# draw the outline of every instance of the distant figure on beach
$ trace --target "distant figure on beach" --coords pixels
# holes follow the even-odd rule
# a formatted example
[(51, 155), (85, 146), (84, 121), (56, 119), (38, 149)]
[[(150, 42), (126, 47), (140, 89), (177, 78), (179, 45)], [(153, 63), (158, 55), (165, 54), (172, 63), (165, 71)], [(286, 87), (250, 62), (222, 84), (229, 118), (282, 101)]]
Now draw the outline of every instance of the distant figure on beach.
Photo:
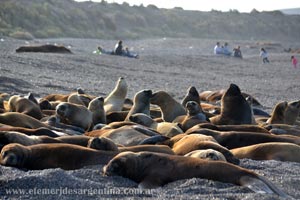
[[(139, 58), (139, 55), (136, 53), (130, 52), (128, 47), (125, 47), (123, 50), (122, 43), (122, 42), (120, 43), (120, 40), (116, 45), (115, 49), (112, 51), (105, 50), (103, 47), (99, 46), (98, 45), (97, 50), (93, 51), (94, 54), (98, 54), (101, 55), (101, 54), (116, 55), (123, 56), (133, 58)], [(121, 43), (122, 50), (120, 54), (119, 50), (121, 49), (120, 47), (120, 45)]]
[(224, 52), (221, 52), (225, 55), (230, 56), (232, 53), (229, 49), (228, 43), (226, 42), (225, 42), (223, 47), (222, 50)]
[(125, 47), (125, 49), (123, 53), (123, 55), (129, 57), (133, 58), (137, 58), (140, 56), (138, 54), (130, 52), (128, 47)]
[(98, 46), (96, 51), (95, 51), (92, 53), (99, 54), (112, 54), (112, 51), (108, 51), (103, 48), (100, 46)]
[(298, 61), (295, 56), (291, 56), (291, 60), (292, 64), (294, 67), (295, 68), (297, 68)]
[(263, 63), (269, 63), (268, 56), (268, 55), (267, 51), (263, 48), (261, 48), (260, 53), (260, 57), (264, 58), (263, 59)]
[(219, 42), (217, 42), (214, 48), (214, 54), (222, 54), (223, 52), (222, 48), (221, 47)]
[(115, 55), (122, 55), (123, 53), (123, 51), (122, 40), (119, 40), (117, 44), (115, 46), (114, 51), (113, 51)]
[(237, 47), (233, 49), (233, 56), (238, 58), (242, 58), (242, 53), (240, 49), (240, 46), (237, 46)]

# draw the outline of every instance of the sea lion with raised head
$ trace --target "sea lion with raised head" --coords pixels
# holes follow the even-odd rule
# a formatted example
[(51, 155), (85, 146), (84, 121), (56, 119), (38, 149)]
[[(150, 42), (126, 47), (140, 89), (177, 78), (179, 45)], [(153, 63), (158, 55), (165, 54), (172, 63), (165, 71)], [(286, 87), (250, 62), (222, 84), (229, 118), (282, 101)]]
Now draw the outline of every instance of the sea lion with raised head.
[(88, 110), (90, 110), (92, 112), (93, 116), (93, 123), (94, 125), (99, 123), (104, 124), (106, 124), (106, 114), (104, 110), (104, 98), (102, 97), (96, 97), (89, 102), (88, 106)]
[(164, 91), (160, 91), (153, 93), (153, 94), (150, 101), (151, 103), (159, 106), (161, 110), (162, 114), (162, 119), (167, 122), (171, 122), (177, 117), (181, 115), (185, 115), (186, 113), (185, 108), (172, 97), (171, 96), (171, 95)]
[(184, 106), (185, 107), (187, 102), (189, 101), (193, 101), (198, 103), (199, 105), (200, 103), (200, 98), (199, 94), (197, 90), (194, 86), (190, 86), (192, 87), (189, 87), (187, 93), (183, 99), (181, 103), (183, 107)]
[(104, 100), (104, 109), (106, 113), (108, 113), (114, 111), (122, 111), (122, 110), (127, 93), (128, 87), (126, 82), (124, 78), (122, 77), (120, 77), (115, 87), (110, 93)]
[(252, 121), (253, 117), (251, 108), (249, 104), (246, 100), (242, 95), (240, 89), (237, 85), (233, 84), (230, 84), (230, 86), (226, 91), (222, 97), (221, 100), (221, 112), (220, 114), (210, 118), (211, 123), (218, 125), (243, 124), (252, 124)]
[(237, 185), (245, 186), (257, 193), (267, 193), (276, 194), (282, 197), (287, 197), (287, 195), (263, 177), (247, 169), (221, 161), (208, 161), (197, 158), (163, 154), (146, 152), (135, 153), (131, 152), (122, 152), (113, 158), (103, 169), (104, 174), (110, 176), (120, 176), (131, 179), (139, 184), (139, 188), (156, 188), (177, 180), (192, 178), (202, 178), (217, 181), (236, 184)]

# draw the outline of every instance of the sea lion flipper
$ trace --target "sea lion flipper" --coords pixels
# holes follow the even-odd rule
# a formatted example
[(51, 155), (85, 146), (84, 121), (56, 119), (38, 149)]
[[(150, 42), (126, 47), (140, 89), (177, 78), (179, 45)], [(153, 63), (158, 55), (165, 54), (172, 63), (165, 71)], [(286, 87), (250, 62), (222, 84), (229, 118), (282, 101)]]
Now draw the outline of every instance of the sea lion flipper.
[(162, 185), (159, 180), (159, 179), (153, 177), (149, 177), (149, 176), (145, 178), (144, 179), (143, 181), (139, 183), (138, 188), (143, 189), (151, 189), (160, 187)]
[(282, 197), (288, 198), (287, 197), (289, 196), (286, 194), (262, 176), (253, 177), (247, 176), (242, 176), (240, 179), (241, 186), (242, 185), (247, 187), (251, 190), (257, 193), (263, 193), (272, 194), (274, 193)]

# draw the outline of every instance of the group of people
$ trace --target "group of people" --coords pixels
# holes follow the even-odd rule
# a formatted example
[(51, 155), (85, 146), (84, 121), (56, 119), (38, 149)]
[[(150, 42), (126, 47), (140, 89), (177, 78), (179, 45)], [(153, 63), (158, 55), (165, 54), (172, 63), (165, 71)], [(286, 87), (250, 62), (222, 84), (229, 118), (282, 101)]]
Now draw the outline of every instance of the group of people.
[[(233, 48), (232, 53), (229, 49), (228, 44), (226, 41), (221, 47), (220, 42), (217, 42), (214, 48), (214, 54), (219, 54), (229, 56), (233, 55), (233, 57), (242, 58), (242, 54), (241, 51), (240, 46)], [(268, 52), (264, 49), (266, 48), (261, 48), (260, 50), (260, 54), (259, 54), (262, 59), (263, 63), (270, 63), (269, 59), (268, 58)], [(295, 56), (291, 56), (291, 61), (294, 68), (297, 68), (298, 61), (296, 57)]]
[(238, 46), (232, 50), (232, 53), (229, 49), (228, 43), (226, 41), (221, 47), (220, 42), (217, 42), (214, 48), (214, 54), (219, 54), (229, 56), (233, 55), (233, 56), (238, 58), (242, 58), (242, 52), (241, 54), (240, 46)]
[(123, 44), (122, 40), (119, 40), (116, 44), (113, 51), (108, 51), (103, 48), (100, 46), (99, 45), (96, 51), (94, 51), (94, 53), (99, 54), (106, 54), (113, 55), (124, 56), (132, 58), (139, 58), (139, 55), (135, 53), (130, 52), (128, 47), (123, 48)]

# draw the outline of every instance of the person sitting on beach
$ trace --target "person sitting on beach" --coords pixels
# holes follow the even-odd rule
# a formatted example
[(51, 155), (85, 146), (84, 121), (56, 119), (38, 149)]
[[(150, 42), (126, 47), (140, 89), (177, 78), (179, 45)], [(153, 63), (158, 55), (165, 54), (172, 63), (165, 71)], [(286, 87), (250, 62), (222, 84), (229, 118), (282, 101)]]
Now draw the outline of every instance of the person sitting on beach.
[(113, 53), (116, 55), (122, 55), (123, 53), (123, 51), (122, 40), (119, 40), (117, 44), (115, 46)]
[(132, 53), (130, 52), (128, 47), (125, 47), (125, 49), (123, 53), (123, 55), (129, 57), (133, 58), (137, 58), (140, 56), (138, 54), (134, 53)]
[(222, 47), (221, 49), (220, 44), (221, 43), (217, 42), (214, 48), (214, 54), (222, 54), (223, 52)]
[(237, 47), (233, 49), (233, 56), (238, 58), (242, 58), (242, 54), (240, 48), (240, 46), (237, 46)]
[(263, 63), (269, 63), (268, 56), (268, 55), (267, 51), (263, 48), (261, 48), (260, 53), (260, 57), (264, 58), (263, 59)]
[(233, 53), (229, 50), (228, 44), (229, 43), (225, 42), (223, 48), (222, 47), (223, 52), (221, 52), (225, 55), (229, 56)]

